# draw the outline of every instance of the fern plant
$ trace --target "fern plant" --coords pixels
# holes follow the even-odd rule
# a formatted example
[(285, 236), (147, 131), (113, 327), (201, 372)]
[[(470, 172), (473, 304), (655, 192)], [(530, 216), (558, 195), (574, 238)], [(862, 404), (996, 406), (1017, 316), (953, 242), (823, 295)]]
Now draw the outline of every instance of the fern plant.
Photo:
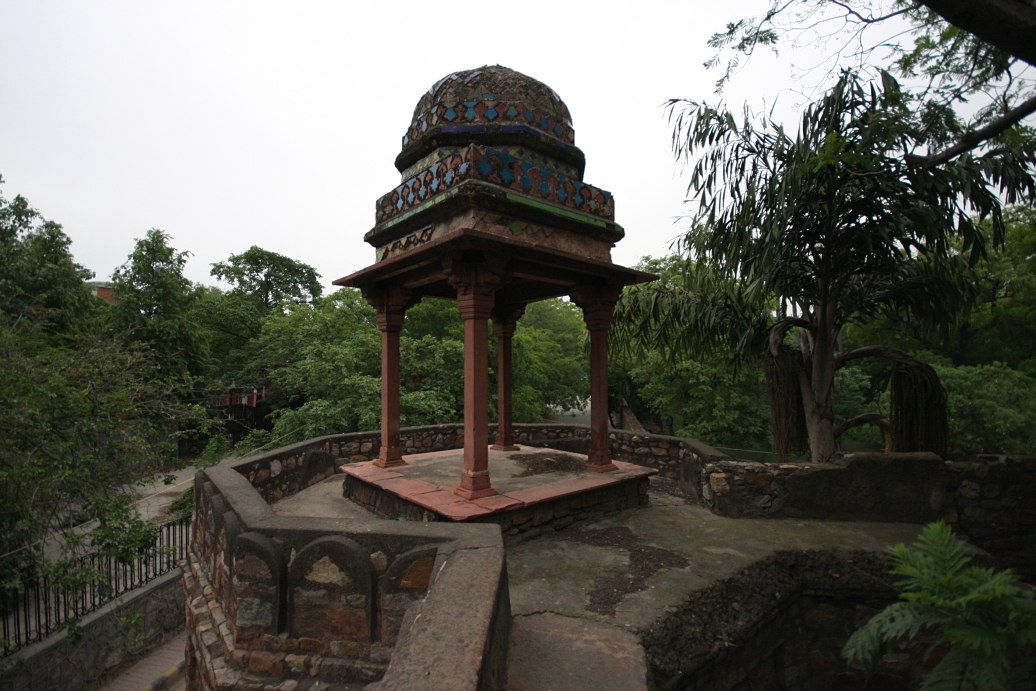
[(1010, 689), (1031, 689), (1036, 646), (1036, 602), (1031, 588), (1020, 583), (1016, 574), (1010, 570), (997, 571), (972, 565), (964, 545), (942, 521), (926, 526), (913, 546), (899, 544), (889, 549), (890, 571), (902, 577), (895, 583), (901, 590), (899, 601), (885, 608), (851, 636), (843, 649), (843, 655), (851, 666), (862, 668), (871, 666), (884, 647), (895, 642), (913, 640), (922, 630), (932, 638), (925, 659), (937, 649), (943, 653), (941, 659), (926, 676), (921, 687), (922, 691), (994, 691)]

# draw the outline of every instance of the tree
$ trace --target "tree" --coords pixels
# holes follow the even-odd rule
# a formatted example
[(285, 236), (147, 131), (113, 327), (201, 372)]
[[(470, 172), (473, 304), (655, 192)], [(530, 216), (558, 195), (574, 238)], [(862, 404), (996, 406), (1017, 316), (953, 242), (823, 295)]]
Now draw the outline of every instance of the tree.
[(223, 386), (234, 385), (259, 386), (265, 382), (266, 373), (249, 367), (255, 355), (256, 343), (265, 317), (283, 304), (311, 302), (323, 293), (317, 274), (312, 267), (282, 255), (254, 246), (241, 254), (230, 256), (227, 261), (213, 264), (211, 274), (230, 283), (232, 287), (228, 292), (212, 287), (198, 288), (192, 320), (203, 327), (210, 356), (210, 370), (212, 378), (221, 382)]
[(113, 287), (117, 301), (112, 310), (115, 328), (128, 334), (130, 341), (146, 345), (157, 356), (158, 375), (167, 380), (182, 380), (203, 375), (206, 359), (201, 331), (192, 318), (197, 295), (189, 280), (184, 277), (183, 270), (189, 253), (178, 251), (169, 244), (170, 237), (161, 230), (152, 229), (142, 238), (138, 239), (126, 262), (113, 272)]
[[(829, 55), (820, 63), (836, 74), (838, 66), (871, 71), (882, 64), (916, 86), (913, 106), (929, 131), (931, 149), (925, 153), (906, 152), (906, 160), (915, 165), (937, 166), (960, 154), (981, 147), (1036, 112), (1036, 86), (1028, 69), (1036, 57), (1032, 40), (1036, 27), (1036, 10), (1014, 0), (928, 0), (921, 2), (898, 0), (863, 4), (845, 0), (773, 0), (763, 16), (744, 18), (728, 23), (726, 29), (713, 35), (708, 44), (719, 50), (705, 66), (727, 66), (716, 87), (720, 91), (743, 61), (761, 46), (823, 46)], [(967, 103), (967, 117), (957, 107)], [(724, 61), (728, 48), (733, 53)]]
[[(154, 366), (147, 353), (105, 333), (100, 302), (91, 296), (82, 281), (91, 274), (73, 261), (68, 240), (58, 224), (45, 220), (20, 195), (9, 203), (0, 198), (0, 411), (0, 576), (1, 596), (20, 587), (22, 578), (51, 565), (45, 564), (42, 546), (61, 547), (63, 557), (85, 548), (124, 559), (149, 545), (154, 529), (137, 518), (124, 487), (152, 474), (159, 462), (169, 457), (171, 432), (178, 421), (195, 418), (195, 410), (169, 403), (168, 389), (155, 382)], [(97, 519), (101, 525), (87, 535), (67, 531), (70, 526)]]
[(957, 366), (1003, 363), (1012, 368), (1036, 374), (1036, 211), (1026, 207), (1013, 207), (1005, 211), (1004, 246), (973, 266), (962, 260), (957, 262), (956, 272), (973, 287), (974, 301), (943, 322), (931, 324), (909, 319), (906, 315), (890, 313), (855, 327), (849, 332), (847, 342), (869, 342), (881, 335), (887, 343), (908, 351), (927, 351), (944, 357)]
[[(67, 335), (66, 343), (56, 345), (46, 332), (46, 316), (25, 314), (16, 319), (0, 319), (0, 434), (0, 554), (0, 569), (8, 587), (27, 569), (36, 568), (42, 560), (43, 540), (62, 546), (69, 557), (83, 547), (121, 556), (150, 546), (154, 532), (137, 516), (125, 487), (154, 473), (159, 463), (176, 449), (168, 443), (176, 422), (193, 416), (192, 410), (170, 403), (169, 391), (155, 382), (146, 354), (105, 336), (87, 332)], [(98, 518), (102, 526), (86, 537), (67, 532), (66, 528)], [(65, 532), (63, 540), (54, 537)]]
[(311, 266), (253, 245), (243, 253), (230, 256), (226, 262), (212, 264), (211, 276), (228, 281), (233, 287), (233, 293), (254, 298), (267, 311), (285, 301), (310, 302), (322, 295), (322, 287), (319, 281), (319, 276)]
[[(898, 362), (900, 393), (923, 390), (906, 384), (923, 383), (930, 403), (938, 403), (942, 394), (930, 369), (901, 353), (873, 346), (840, 353), (841, 330), (850, 322), (887, 310), (903, 310), (916, 318), (937, 321), (955, 312), (968, 294), (943, 261), (952, 254), (951, 238), (958, 237), (963, 254), (974, 262), (1003, 236), (1001, 197), (1010, 203), (1034, 192), (1029, 168), (1036, 160), (1031, 143), (1006, 132), (988, 152), (963, 154), (938, 166), (914, 166), (902, 154), (926, 147), (928, 140), (897, 83), (886, 73), (880, 88), (847, 71), (825, 96), (805, 109), (795, 137), (771, 120), (757, 126), (747, 117), (739, 123), (729, 112), (691, 102), (675, 116), (674, 146), (678, 156), (693, 159), (689, 188), (699, 204), (694, 224), (681, 246), (716, 278), (737, 288), (726, 292), (734, 317), (695, 317), (718, 307), (701, 300), (684, 301), (683, 322), (659, 321), (659, 304), (649, 290), (628, 291), (620, 317), (639, 324), (630, 334), (668, 327), (656, 338), (708, 347), (735, 342), (747, 346), (762, 339), (756, 319), (763, 304), (775, 307), (765, 333), (766, 352), (776, 362), (791, 368), (783, 379), (786, 404), (800, 397), (812, 460), (827, 462), (835, 451), (836, 431), (832, 400), (835, 370), (862, 356), (881, 356)], [(920, 404), (900, 398), (900, 437), (911, 428), (919, 439), (904, 444), (939, 451), (940, 429), (915, 425), (932, 421), (909, 416)], [(782, 357), (782, 345), (792, 333), (798, 356)], [(990, 238), (973, 215), (990, 222)]]
[(62, 332), (83, 319), (91, 317), (96, 304), (83, 282), (93, 275), (74, 261), (70, 251), (71, 242), (59, 224), (43, 219), (24, 197), (19, 195), (9, 202), (0, 195), (0, 308), (11, 314), (17, 314), (27, 309), (46, 310), (51, 323), (51, 331)]

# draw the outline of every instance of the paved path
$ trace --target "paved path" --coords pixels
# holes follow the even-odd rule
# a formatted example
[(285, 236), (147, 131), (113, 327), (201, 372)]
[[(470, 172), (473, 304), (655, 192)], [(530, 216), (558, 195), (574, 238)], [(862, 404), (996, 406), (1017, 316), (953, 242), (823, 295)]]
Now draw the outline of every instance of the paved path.
[(182, 673), (186, 640), (186, 633), (181, 633), (175, 638), (156, 649), (101, 687), (102, 691), (126, 691), (161, 690), (178, 691), (186, 688)]

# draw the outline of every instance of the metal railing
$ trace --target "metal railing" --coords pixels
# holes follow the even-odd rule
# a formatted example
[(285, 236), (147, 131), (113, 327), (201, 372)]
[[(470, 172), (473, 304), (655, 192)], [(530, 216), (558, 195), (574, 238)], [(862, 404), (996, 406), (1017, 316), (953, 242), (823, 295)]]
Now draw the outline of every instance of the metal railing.
[(179, 561), (186, 558), (190, 534), (190, 517), (162, 524), (156, 542), (146, 553), (129, 563), (121, 563), (111, 558), (93, 554), (78, 559), (76, 566), (86, 572), (100, 575), (79, 586), (55, 585), (48, 576), (40, 576), (30, 582), (23, 582), (20, 589), (0, 594), (0, 617), (2, 625), (3, 658), (27, 646), (42, 640), (74, 621), (102, 607), (120, 596), (145, 584), (175, 569)]

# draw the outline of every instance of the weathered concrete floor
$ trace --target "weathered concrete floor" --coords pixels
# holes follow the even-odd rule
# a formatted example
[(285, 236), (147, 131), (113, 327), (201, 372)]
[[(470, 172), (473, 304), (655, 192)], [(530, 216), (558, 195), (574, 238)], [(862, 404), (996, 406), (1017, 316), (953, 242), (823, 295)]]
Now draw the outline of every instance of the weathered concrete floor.
[[(840, 548), (881, 551), (893, 543), (914, 541), (921, 527), (913, 524), (864, 523), (785, 519), (733, 519), (720, 517), (679, 497), (652, 490), (650, 506), (628, 511), (590, 523), (577, 523), (561, 531), (508, 547), (508, 574), (514, 623), (508, 689), (630, 689), (642, 687), (646, 670), (643, 652), (636, 643), (635, 632), (647, 627), (700, 590), (777, 551)], [(373, 515), (341, 497), (342, 476), (337, 475), (274, 506), (277, 513), (314, 516)]]

